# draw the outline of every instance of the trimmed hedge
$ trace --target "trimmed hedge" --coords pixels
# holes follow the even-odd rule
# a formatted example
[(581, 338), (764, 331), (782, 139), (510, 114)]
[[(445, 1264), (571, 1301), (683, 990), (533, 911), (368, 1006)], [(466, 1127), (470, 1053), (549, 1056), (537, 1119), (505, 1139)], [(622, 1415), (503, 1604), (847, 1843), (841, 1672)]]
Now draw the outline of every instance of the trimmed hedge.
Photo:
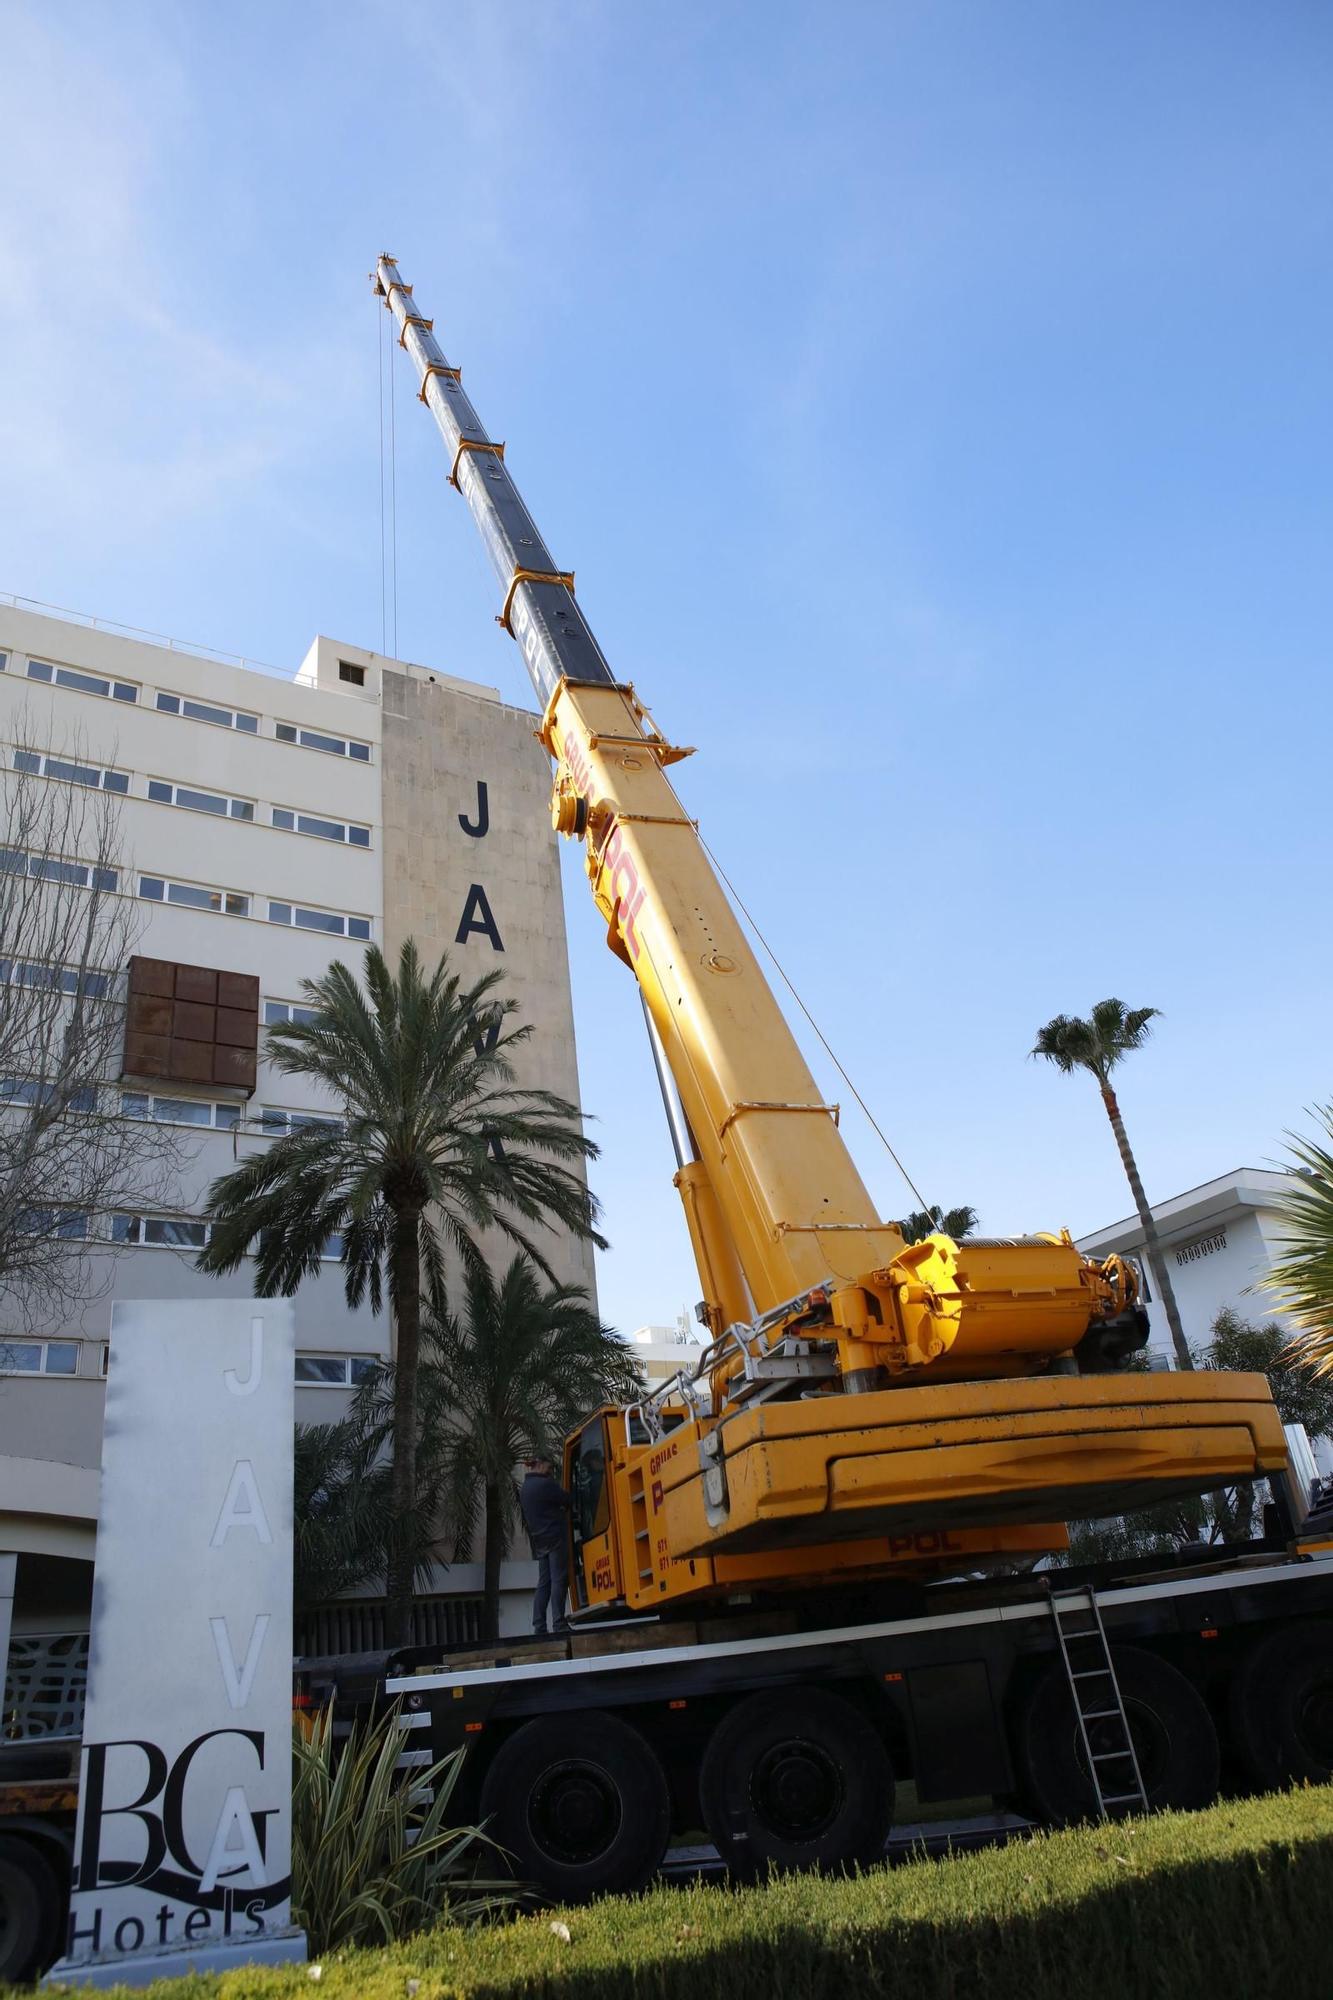
[[(559, 1914), (570, 1941), (553, 1931), (550, 1911), (483, 1929), (440, 1929), (386, 1949), (351, 1952), (323, 1961), (319, 2000), (571, 2000), (1000, 2000), (1262, 2000), (1324, 2000), (1333, 1989), (1333, 1787), (1219, 1805), (1196, 1815), (1174, 1815), (1042, 1835), (976, 1853), (880, 1869), (854, 1880), (793, 1878), (737, 1893), (718, 1886), (668, 1887)], [(157, 2000), (312, 2000), (310, 1969), (295, 1967), (186, 1978), (153, 1986)]]

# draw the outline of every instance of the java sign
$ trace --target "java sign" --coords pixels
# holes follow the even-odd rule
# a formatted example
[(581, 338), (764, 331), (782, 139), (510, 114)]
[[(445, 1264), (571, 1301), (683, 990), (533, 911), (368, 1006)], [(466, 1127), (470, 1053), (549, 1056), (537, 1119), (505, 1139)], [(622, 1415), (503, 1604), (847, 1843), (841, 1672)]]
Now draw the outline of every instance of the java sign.
[(113, 1313), (79, 1809), (66, 1954), (47, 1979), (88, 1984), (142, 1983), (178, 1970), (305, 1957), (304, 1938), (290, 1923), (292, 1464), (294, 1355), (291, 1308), (278, 1302), (116, 1303)]

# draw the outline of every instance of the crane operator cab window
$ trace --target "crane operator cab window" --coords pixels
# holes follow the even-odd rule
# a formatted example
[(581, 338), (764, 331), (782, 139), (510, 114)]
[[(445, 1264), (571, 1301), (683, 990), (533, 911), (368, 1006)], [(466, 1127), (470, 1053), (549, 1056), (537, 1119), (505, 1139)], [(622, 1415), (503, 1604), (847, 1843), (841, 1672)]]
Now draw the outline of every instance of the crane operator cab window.
[(591, 1419), (571, 1443), (570, 1486), (574, 1557), (572, 1583), (576, 1604), (585, 1605), (589, 1602), (588, 1579), (601, 1557), (609, 1561), (610, 1499), (606, 1481), (607, 1452), (606, 1415), (600, 1415)]

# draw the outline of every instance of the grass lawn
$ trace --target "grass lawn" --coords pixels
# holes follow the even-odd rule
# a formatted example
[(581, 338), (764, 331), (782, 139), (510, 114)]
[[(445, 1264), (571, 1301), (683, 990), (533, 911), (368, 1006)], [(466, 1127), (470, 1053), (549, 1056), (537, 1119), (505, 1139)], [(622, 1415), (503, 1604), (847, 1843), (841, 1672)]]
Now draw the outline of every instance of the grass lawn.
[[(388, 1948), (330, 1956), (317, 1974), (320, 2000), (748, 2000), (1086, 2000), (1327, 2000), (1333, 1985), (1333, 1788), (1315, 1788), (1224, 1804), (1201, 1813), (1074, 1829), (940, 1861), (915, 1861), (850, 1880), (794, 1878), (739, 1892), (716, 1886), (670, 1888), (471, 1930), (442, 1928)], [(312, 1967), (293, 1967), (164, 1981), (151, 1990), (162, 2000), (269, 2000), (312, 1993)]]

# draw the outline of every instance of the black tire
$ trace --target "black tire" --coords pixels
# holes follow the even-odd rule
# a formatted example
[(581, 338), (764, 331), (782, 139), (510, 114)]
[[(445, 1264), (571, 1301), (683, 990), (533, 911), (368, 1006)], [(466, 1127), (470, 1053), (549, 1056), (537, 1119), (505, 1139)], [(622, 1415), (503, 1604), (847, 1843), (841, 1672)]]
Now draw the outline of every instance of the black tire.
[(670, 1825), (669, 1789), (657, 1755), (635, 1729), (610, 1714), (585, 1713), (539, 1718), (523, 1725), (504, 1743), (483, 1780), (480, 1807), (489, 1835), (509, 1853), (516, 1874), (553, 1900), (577, 1902), (598, 1894), (636, 1889), (649, 1880), (662, 1860)]
[[(1217, 1797), (1221, 1750), (1206, 1702), (1183, 1674), (1154, 1654), (1131, 1647), (1115, 1647), (1112, 1655), (1150, 1809), (1197, 1809)], [(1061, 1662), (1048, 1662), (1027, 1692), (1017, 1719), (1016, 1750), (1024, 1804), (1034, 1818), (1056, 1825), (1096, 1817), (1096, 1801), (1070, 1689)], [(1102, 1765), (1104, 1793), (1132, 1791), (1132, 1775), (1124, 1763)], [(1092, 1722), (1088, 1726), (1094, 1752), (1115, 1747), (1116, 1726)]]
[(749, 1696), (723, 1715), (707, 1746), (700, 1773), (700, 1802), (705, 1825), (730, 1873), (739, 1880), (761, 1877), (769, 1870), (838, 1869), (881, 1861), (893, 1816), (894, 1782), (888, 1751), (867, 1718), (849, 1702), (818, 1689), (796, 1688)]
[(0, 1835), (0, 1981), (18, 1982), (43, 1970), (55, 1954), (62, 1899), (57, 1877), (49, 1861), (34, 1845), (17, 1837)]
[(1238, 1760), (1247, 1778), (1259, 1789), (1272, 1790), (1297, 1782), (1327, 1783), (1333, 1776), (1333, 1626), (1317, 1623), (1299, 1623), (1277, 1629), (1253, 1643), (1236, 1668), (1230, 1692), (1231, 1738)]

